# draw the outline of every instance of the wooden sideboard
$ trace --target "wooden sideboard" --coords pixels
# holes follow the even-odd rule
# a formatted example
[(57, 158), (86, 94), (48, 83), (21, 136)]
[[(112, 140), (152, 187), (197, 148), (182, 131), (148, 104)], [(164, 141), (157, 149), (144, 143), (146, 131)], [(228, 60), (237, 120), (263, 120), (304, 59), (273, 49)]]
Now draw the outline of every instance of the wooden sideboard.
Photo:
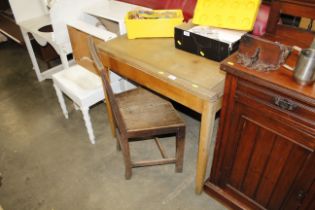
[(315, 209), (315, 85), (307, 86), (301, 86), (294, 82), (291, 72), (283, 68), (273, 72), (259, 72), (247, 69), (236, 63), (236, 54), (226, 60), (221, 65), (221, 69), (227, 72), (219, 132), (216, 144), (213, 164), (210, 178), (206, 182), (204, 188), (206, 192), (234, 209), (286, 209), (304, 209), (311, 210)]

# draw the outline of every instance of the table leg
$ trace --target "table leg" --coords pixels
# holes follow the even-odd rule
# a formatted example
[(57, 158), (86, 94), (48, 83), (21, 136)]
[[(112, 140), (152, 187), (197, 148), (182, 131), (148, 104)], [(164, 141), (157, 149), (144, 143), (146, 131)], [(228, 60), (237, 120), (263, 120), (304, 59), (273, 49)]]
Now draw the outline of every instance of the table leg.
[(37, 62), (34, 52), (32, 47), (28, 33), (23, 29), (21, 29), (22, 34), (27, 48), (29, 54), (32, 62), (33, 68), (35, 71), (38, 81), (42, 81), (44, 80), (41, 74), (38, 63)]
[(213, 134), (214, 128), (215, 116), (216, 112), (220, 109), (221, 104), (221, 100), (216, 101), (218, 102), (205, 102), (204, 105), (203, 110), (201, 114), (201, 124), (199, 142), (198, 148), (198, 152), (197, 167), (195, 185), (196, 183), (195, 190), (196, 194), (201, 194), (202, 191), (206, 173), (209, 156), (211, 139)]

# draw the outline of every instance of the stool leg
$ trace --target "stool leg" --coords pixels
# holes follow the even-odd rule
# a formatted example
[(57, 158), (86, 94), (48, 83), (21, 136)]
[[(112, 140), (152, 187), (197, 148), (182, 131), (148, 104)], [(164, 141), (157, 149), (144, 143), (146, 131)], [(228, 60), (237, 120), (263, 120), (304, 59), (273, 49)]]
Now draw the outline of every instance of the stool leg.
[(85, 126), (86, 126), (90, 141), (93, 144), (95, 144), (95, 137), (94, 135), (92, 126), (89, 114), (89, 108), (85, 107), (81, 107), (81, 109), (83, 116), (85, 124)]
[(183, 170), (183, 161), (184, 157), (185, 141), (185, 127), (181, 127), (183, 128), (179, 128), (177, 133), (176, 136), (176, 172), (182, 172)]
[(58, 100), (63, 113), (66, 119), (68, 119), (68, 114), (65, 102), (63, 96), (63, 94), (57, 85), (54, 84), (54, 86)]

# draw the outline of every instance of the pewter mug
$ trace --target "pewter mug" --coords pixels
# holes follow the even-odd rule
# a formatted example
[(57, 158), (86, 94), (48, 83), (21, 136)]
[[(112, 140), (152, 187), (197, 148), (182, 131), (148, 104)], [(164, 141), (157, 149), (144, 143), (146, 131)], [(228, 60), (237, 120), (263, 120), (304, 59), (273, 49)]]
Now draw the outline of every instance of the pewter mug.
[(293, 76), (296, 81), (300, 84), (303, 85), (311, 84), (315, 79), (315, 49), (314, 49), (308, 48), (310, 49), (303, 49), (300, 54), (299, 57), (297, 64), (293, 71)]

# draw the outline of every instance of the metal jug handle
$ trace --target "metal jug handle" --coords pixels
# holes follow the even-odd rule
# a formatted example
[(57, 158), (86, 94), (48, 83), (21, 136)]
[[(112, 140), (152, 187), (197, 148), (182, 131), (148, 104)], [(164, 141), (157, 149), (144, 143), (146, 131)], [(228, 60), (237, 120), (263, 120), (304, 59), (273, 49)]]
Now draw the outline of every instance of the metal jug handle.
[[(294, 71), (295, 67), (291, 67), (291, 66), (287, 64), (283, 64), (282, 66), (288, 70), (293, 71)], [(303, 49), (297, 46), (293, 46), (292, 49), (293, 50), (295, 50), (300, 54), (302, 50)]]

